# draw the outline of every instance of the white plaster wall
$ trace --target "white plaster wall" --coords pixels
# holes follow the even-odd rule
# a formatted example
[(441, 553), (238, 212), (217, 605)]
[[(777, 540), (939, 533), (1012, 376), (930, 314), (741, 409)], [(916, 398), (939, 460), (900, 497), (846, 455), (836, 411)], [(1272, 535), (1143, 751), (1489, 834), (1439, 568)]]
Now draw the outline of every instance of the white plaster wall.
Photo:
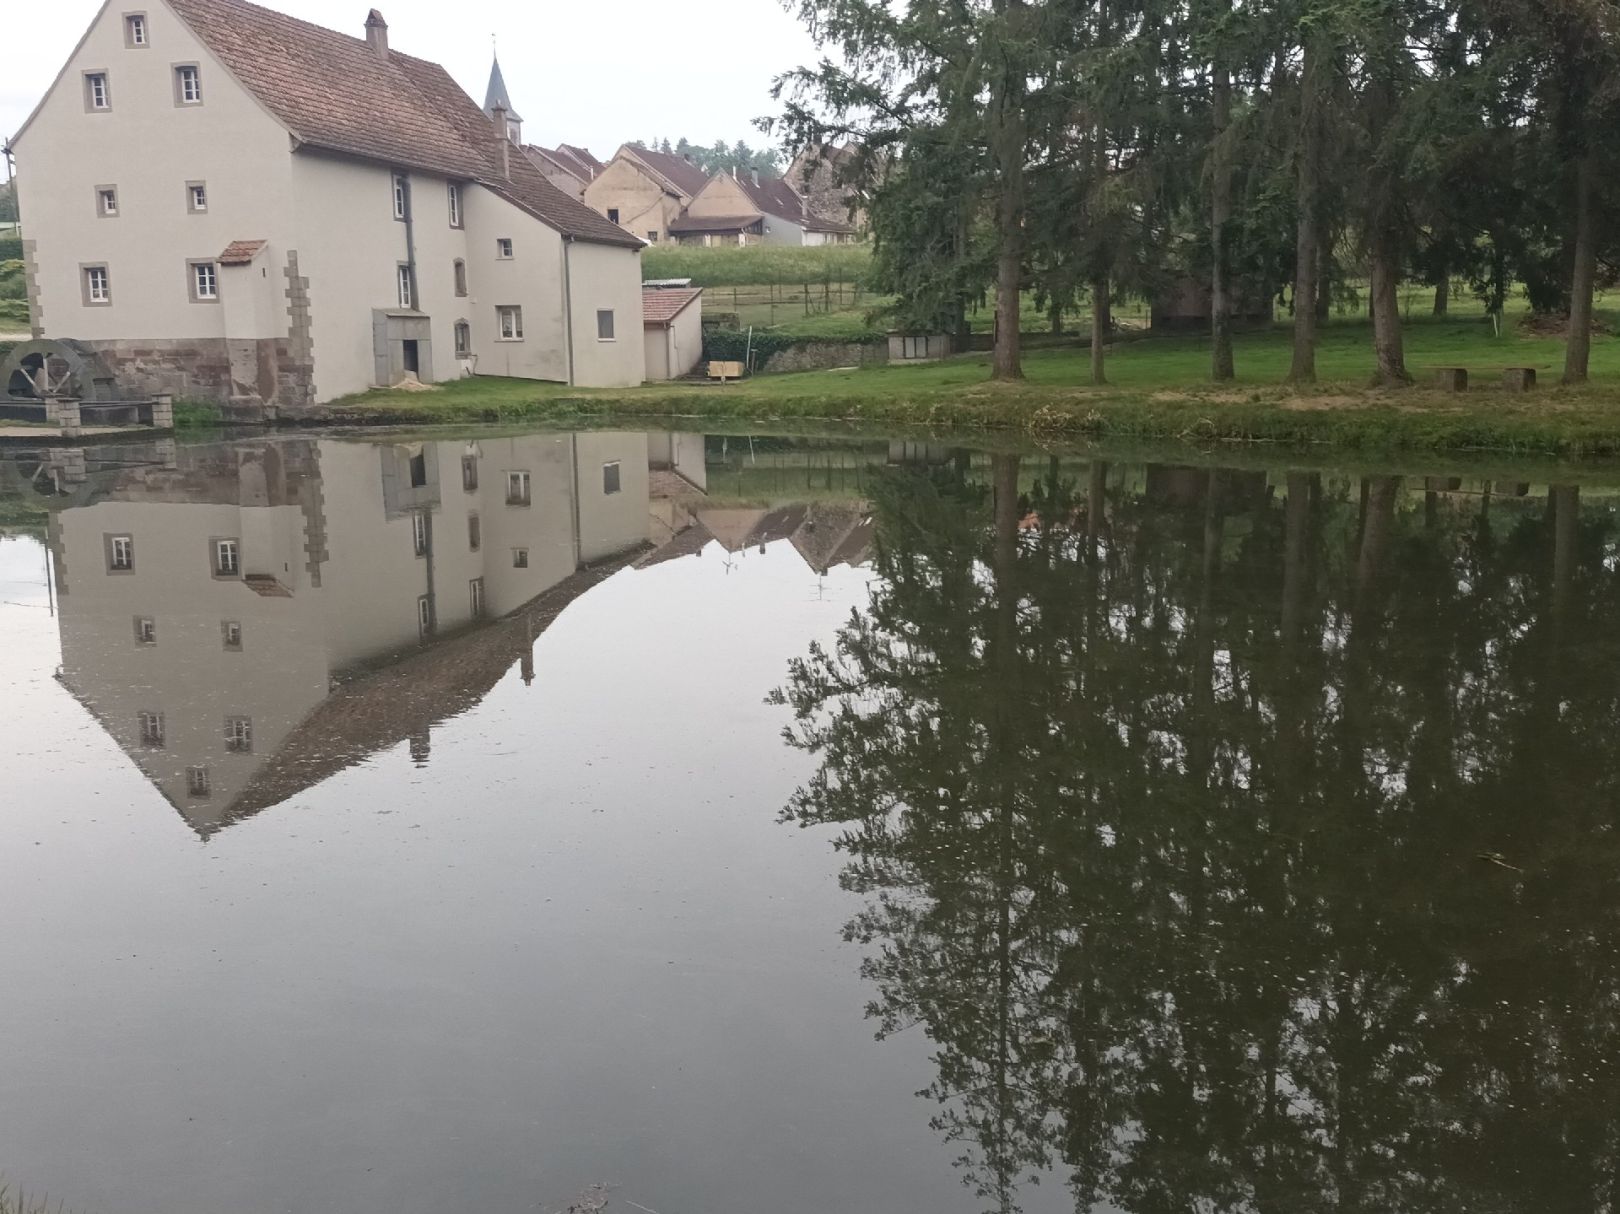
[(678, 378), (692, 372), (702, 360), (702, 316), (703, 300), (699, 298), (676, 317), (671, 327), (670, 344), (670, 358), (671, 378)]
[(468, 194), (480, 191), (469, 183), (461, 185), (463, 227), (450, 227), (448, 190), (450, 182), (445, 178), (410, 172), (417, 265), (418, 309), (431, 317), (433, 356), (432, 379), (445, 382), (461, 375), (454, 352), (454, 325), (460, 318), (472, 323), (472, 268), (468, 265), (469, 297), (457, 298), (454, 286), (454, 261), (469, 257), (469, 243), (465, 214)]
[(645, 377), (647, 382), (659, 382), (669, 380), (671, 334), (669, 329), (662, 327), (647, 327), (644, 331), (645, 365)]
[[(648, 439), (644, 433), (612, 432), (592, 432), (575, 435), (579, 493), (579, 552), (581, 563), (590, 563), (624, 552), (646, 539), (648, 530), (649, 478)], [(613, 494), (604, 493), (603, 467), (612, 461), (620, 463), (620, 492)]]
[[(574, 383), (582, 387), (626, 387), (640, 385), (645, 379), (641, 270), (639, 250), (574, 242), (569, 247), (575, 342)], [(615, 338), (611, 341), (598, 340), (597, 311), (604, 309), (615, 312)]]
[[(281, 257), (292, 233), (290, 144), (286, 132), (229, 75), (161, 0), (135, 6), (149, 16), (150, 45), (126, 49), (121, 7), (105, 7), (16, 145), (20, 199), (27, 235), (38, 244), (43, 328), (47, 336), (93, 340), (225, 337), (224, 309), (219, 305), (189, 302), (187, 259), (214, 259), (232, 239), (268, 239), (272, 256)], [(114, 300), (110, 307), (83, 307), (79, 264), (106, 262)], [(175, 106), (172, 66), (180, 61), (200, 64), (204, 102), (197, 107)], [(86, 113), (82, 73), (91, 70), (108, 72), (112, 107), (110, 112)], [(186, 181), (206, 180), (209, 194), (207, 214), (188, 213)], [(94, 190), (97, 185), (117, 186), (119, 216), (99, 218)]]
[[(478, 374), (568, 382), (568, 363), (563, 316), (563, 270), (562, 238), (556, 231), (487, 190), (473, 186), (465, 196), (470, 299), (457, 302), (469, 306)], [(525, 338), (519, 343), (498, 340), (497, 306), (522, 306)], [(497, 240), (506, 236), (514, 241), (514, 256), (510, 261), (497, 258)]]

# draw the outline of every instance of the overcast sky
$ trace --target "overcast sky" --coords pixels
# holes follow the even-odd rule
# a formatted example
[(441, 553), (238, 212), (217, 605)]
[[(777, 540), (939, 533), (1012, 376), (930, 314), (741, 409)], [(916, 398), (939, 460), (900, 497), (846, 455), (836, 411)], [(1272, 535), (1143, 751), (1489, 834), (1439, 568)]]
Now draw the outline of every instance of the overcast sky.
[[(525, 121), (525, 140), (551, 147), (560, 142), (583, 144), (604, 159), (626, 140), (687, 137), (697, 143), (745, 140), (758, 147), (768, 141), (751, 125), (754, 118), (774, 112), (769, 90), (776, 73), (815, 60), (815, 48), (798, 21), (774, 0), (706, 0), (675, 6), (659, 0), (571, 0), (561, 3), (528, 4), (499, 0), (381, 0), (393, 48), (441, 63), (481, 105), (488, 79), (492, 34), (498, 35), (501, 61), (514, 104)], [(48, 5), (2, 0), (4, 41), (10, 49), (0, 79), (0, 135), (15, 133), (54, 78), (100, 6), (100, 0), (53, 0)], [(360, 0), (271, 0), (268, 6), (360, 37), (370, 5)]]

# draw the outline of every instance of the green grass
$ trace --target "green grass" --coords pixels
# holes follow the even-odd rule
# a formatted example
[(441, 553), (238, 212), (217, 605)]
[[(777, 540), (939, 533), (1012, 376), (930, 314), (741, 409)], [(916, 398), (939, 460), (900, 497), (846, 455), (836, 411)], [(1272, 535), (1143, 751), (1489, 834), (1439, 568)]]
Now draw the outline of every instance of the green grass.
[(643, 279), (691, 278), (695, 285), (707, 288), (753, 286), (763, 284), (798, 285), (827, 282), (848, 283), (863, 282), (871, 267), (871, 249), (865, 245), (806, 247), (770, 246), (703, 248), (663, 244), (650, 246), (642, 252)]

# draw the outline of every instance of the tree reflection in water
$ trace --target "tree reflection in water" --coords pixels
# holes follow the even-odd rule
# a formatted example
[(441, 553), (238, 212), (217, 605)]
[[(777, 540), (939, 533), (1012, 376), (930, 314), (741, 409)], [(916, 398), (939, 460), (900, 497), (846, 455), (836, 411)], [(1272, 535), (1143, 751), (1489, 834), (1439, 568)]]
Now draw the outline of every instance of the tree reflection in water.
[(916, 1026), (935, 1043), (934, 1121), (987, 1210), (1016, 1211), (1026, 1184), (1067, 1184), (1075, 1210), (1170, 1211), (1610, 1211), (1620, 1208), (1620, 845), (1615, 830), (1620, 778), (1620, 531), (1613, 508), (1559, 486), (1544, 501), (1452, 493), (1436, 482), (1095, 466), (1083, 477), (999, 455), (989, 469), (892, 470), (873, 495), (878, 534), (873, 600), (823, 649), (796, 663), (779, 697), (796, 715), (788, 737), (821, 763), (783, 818), (839, 828), (846, 886), (865, 897), (847, 935), (865, 944), (880, 1036)]

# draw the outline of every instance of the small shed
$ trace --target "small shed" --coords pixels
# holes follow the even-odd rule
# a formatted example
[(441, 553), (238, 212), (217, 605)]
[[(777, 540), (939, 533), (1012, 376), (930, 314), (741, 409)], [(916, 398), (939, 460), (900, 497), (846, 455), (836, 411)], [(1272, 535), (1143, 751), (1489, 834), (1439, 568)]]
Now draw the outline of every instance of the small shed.
[(888, 354), (890, 363), (939, 361), (951, 354), (951, 340), (948, 335), (896, 331), (888, 334)]
[(665, 381), (684, 377), (696, 369), (702, 357), (702, 288), (643, 288), (643, 301), (645, 353), (645, 380), (650, 381)]

